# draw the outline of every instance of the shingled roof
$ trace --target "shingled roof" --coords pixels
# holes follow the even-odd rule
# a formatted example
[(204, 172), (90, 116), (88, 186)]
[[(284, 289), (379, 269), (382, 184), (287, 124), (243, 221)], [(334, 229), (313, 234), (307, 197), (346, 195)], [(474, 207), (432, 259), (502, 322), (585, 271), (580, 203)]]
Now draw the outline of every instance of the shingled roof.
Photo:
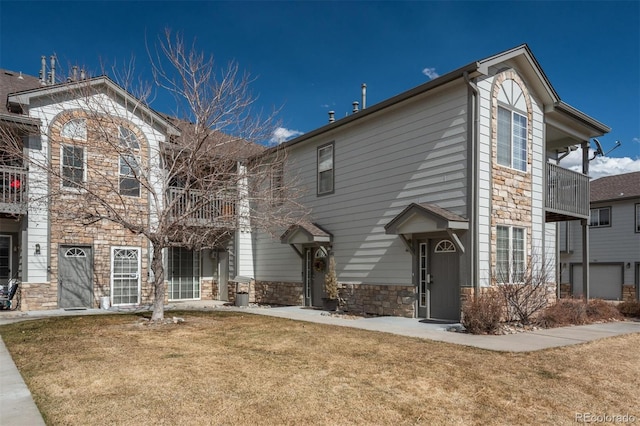
[(590, 184), (590, 202), (621, 200), (640, 197), (640, 171), (618, 175), (603, 177), (593, 180)]
[(39, 79), (35, 77), (12, 71), (3, 69), (0, 69), (0, 113), (9, 113), (7, 105), (8, 94), (22, 91), (34, 89), (41, 87), (41, 83)]

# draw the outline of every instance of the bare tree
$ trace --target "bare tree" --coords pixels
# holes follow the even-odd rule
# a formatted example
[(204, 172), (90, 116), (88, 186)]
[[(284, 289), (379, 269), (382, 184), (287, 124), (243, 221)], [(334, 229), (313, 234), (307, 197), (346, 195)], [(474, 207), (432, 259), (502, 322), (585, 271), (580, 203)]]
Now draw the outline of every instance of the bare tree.
[(531, 324), (540, 313), (547, 307), (549, 300), (554, 294), (552, 261), (542, 257), (535, 249), (533, 253), (525, 262), (518, 264), (512, 262), (509, 266), (495, 268), (493, 281), (496, 285), (497, 295), (504, 301), (506, 321), (518, 321), (525, 325)]
[[(256, 229), (272, 233), (304, 218), (306, 211), (297, 201), (301, 193), (293, 179), (284, 178), (286, 150), (276, 147), (263, 156), (264, 146), (275, 128), (272, 115), (265, 117), (253, 110), (255, 99), (248, 88), (253, 80), (233, 63), (222, 69), (217, 68), (212, 57), (207, 57), (193, 46), (187, 47), (180, 35), (173, 36), (168, 30), (149, 56), (156, 88), (173, 95), (175, 109), (171, 116), (161, 116), (167, 124), (166, 140), (157, 143), (144, 137), (135, 126), (128, 125), (133, 117), (149, 121), (159, 120), (148, 112), (149, 85), (126, 87), (134, 80), (130, 62), (124, 74), (123, 88), (136, 96), (101, 91), (100, 79), (70, 80), (58, 95), (59, 113), (51, 117), (40, 117), (49, 134), (39, 136), (50, 143), (49, 155), (24, 154), (23, 133), (2, 129), (3, 150), (21, 159), (32, 170), (38, 170), (49, 191), (38, 193), (30, 181), (30, 204), (41, 203), (50, 213), (52, 220), (79, 224), (86, 229), (103, 232), (112, 224), (134, 236), (150, 241), (153, 297), (152, 321), (164, 318), (165, 273), (162, 252), (169, 247), (181, 247), (196, 251), (224, 246), (239, 228)], [(60, 123), (80, 120), (86, 127), (62, 128)], [(73, 141), (61, 148), (52, 144), (59, 138)]]

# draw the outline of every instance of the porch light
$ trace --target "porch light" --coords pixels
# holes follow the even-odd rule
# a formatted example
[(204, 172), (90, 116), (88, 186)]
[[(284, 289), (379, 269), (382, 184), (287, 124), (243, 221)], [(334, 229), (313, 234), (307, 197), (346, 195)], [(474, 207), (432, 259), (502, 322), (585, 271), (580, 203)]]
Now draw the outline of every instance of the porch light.
[(38, 244), (35, 244), (35, 255), (40, 255), (41, 253), (41, 249), (40, 244), (36, 243)]

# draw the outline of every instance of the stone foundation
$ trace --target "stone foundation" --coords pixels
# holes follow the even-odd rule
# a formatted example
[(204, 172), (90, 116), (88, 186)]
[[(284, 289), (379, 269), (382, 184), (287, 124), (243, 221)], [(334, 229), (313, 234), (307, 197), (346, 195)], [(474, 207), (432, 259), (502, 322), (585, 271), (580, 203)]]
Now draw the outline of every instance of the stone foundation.
[(360, 314), (370, 314), (375, 315), (398, 316), (412, 318), (415, 316), (415, 305), (417, 298), (415, 286), (374, 285), (360, 284), (339, 284), (339, 296), (344, 302), (343, 308), (345, 311)]
[(622, 288), (622, 300), (625, 301), (634, 301), (638, 300), (637, 298), (636, 289), (634, 285), (630, 284), (624, 284)]
[[(303, 287), (302, 283), (288, 282), (278, 282), (258, 281), (254, 283), (254, 292), (253, 294), (255, 303), (276, 304), (295, 306), (300, 306), (304, 305), (303, 291)], [(251, 300), (251, 292), (250, 294), (250, 302)]]
[(58, 309), (58, 301), (57, 286), (53, 286), (48, 283), (21, 283), (19, 289), (21, 293), (21, 298), (20, 311), (26, 311), (45, 310)]

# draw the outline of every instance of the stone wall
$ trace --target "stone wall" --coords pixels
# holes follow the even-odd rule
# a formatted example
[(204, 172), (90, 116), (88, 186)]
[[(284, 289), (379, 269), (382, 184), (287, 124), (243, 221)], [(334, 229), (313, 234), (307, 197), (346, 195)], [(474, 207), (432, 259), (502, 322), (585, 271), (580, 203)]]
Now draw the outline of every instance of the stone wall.
[(57, 292), (57, 286), (53, 286), (49, 283), (21, 283), (19, 288), (21, 298), (20, 311), (45, 310), (54, 309), (58, 309)]
[(635, 286), (631, 284), (627, 284), (622, 286), (622, 300), (625, 301), (634, 301), (638, 300), (637, 298)]
[(304, 305), (303, 291), (303, 287), (302, 283), (288, 282), (277, 282), (257, 281), (255, 284), (254, 299), (256, 303), (274, 304), (278, 304), (294, 306), (300, 306)]
[(344, 302), (343, 309), (348, 312), (363, 314), (397, 316), (413, 318), (415, 315), (415, 305), (417, 298), (415, 286), (378, 285), (356, 284), (339, 284), (339, 296)]
[[(140, 248), (140, 268), (141, 304), (151, 303), (152, 289), (148, 279), (148, 241), (141, 235), (131, 232), (121, 225), (107, 219), (97, 220), (87, 219), (89, 213), (97, 211), (106, 216), (120, 215), (134, 226), (146, 227), (148, 222), (148, 199), (145, 189), (141, 187), (140, 196), (122, 196), (118, 195), (120, 158), (113, 146), (118, 146), (118, 126), (122, 125), (132, 130), (138, 139), (139, 148), (134, 152), (141, 164), (146, 165), (147, 145), (144, 134), (128, 122), (91, 115), (79, 110), (60, 113), (48, 128), (51, 153), (51, 166), (53, 170), (61, 169), (61, 146), (66, 145), (84, 148), (85, 164), (85, 181), (82, 188), (71, 188), (63, 186), (59, 177), (52, 176), (50, 180), (50, 289), (37, 297), (49, 299), (40, 303), (43, 307), (58, 303), (59, 262), (60, 246), (91, 246), (93, 275), (93, 307), (99, 307), (100, 296), (110, 296), (111, 286), (111, 252), (113, 247)], [(70, 119), (84, 118), (88, 124), (86, 138), (67, 138), (61, 135), (62, 128)], [(87, 194), (94, 194), (110, 204), (111, 213), (95, 199)]]

